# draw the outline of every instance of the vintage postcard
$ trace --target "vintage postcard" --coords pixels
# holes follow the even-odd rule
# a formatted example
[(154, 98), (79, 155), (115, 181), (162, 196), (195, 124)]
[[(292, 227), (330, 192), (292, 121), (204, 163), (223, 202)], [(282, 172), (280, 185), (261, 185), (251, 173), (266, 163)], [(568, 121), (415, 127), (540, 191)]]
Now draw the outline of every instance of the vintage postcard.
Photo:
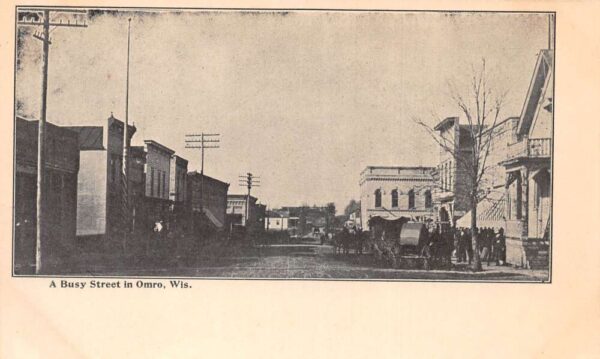
[[(554, 224), (560, 220), (556, 184), (560, 175), (555, 162), (570, 163), (555, 145), (558, 129), (579, 124), (556, 111), (571, 109), (568, 90), (554, 91), (576, 66), (559, 68), (561, 51), (572, 55), (574, 31), (575, 16), (554, 3), (532, 6), (488, 8), (350, 7), (329, 6), (301, 7), (170, 6), (105, 4), (14, 4), (13, 38), (7, 36), (14, 83), (3, 77), (11, 102), (3, 121), (10, 125), (4, 141), (12, 152), (6, 160), (11, 180), (4, 188), (12, 195), (5, 225), (6, 281), (12, 285), (38, 285), (36, 291), (54, 293), (130, 293), (135, 297), (180, 292), (202, 296), (217, 282), (243, 292), (252, 288), (290, 288), (295, 282), (324, 291), (315, 303), (328, 303), (335, 298), (362, 298), (368, 285), (390, 302), (376, 310), (383, 314), (403, 300), (402, 287), (427, 298), (424, 288), (434, 288), (436, 295), (421, 301), (429, 307), (471, 305), (482, 313), (505, 313), (519, 326), (517, 311), (529, 310), (507, 304), (522, 298), (554, 298), (558, 284), (573, 277), (555, 275), (571, 263), (557, 260), (559, 248), (577, 240)], [(334, 288), (353, 290), (352, 294), (333, 294)], [(165, 349), (149, 356), (174, 357)], [(464, 298), (441, 304), (433, 298)], [(522, 357), (545, 355), (535, 348)], [(478, 357), (499, 355), (478, 349)], [(250, 303), (265, 302), (247, 293)], [(559, 301), (543, 304), (557, 310)], [(590, 198), (597, 205), (597, 187)]]
[(477, 280), (549, 282), (551, 270), (555, 13), (549, 12), (267, 10), (115, 8), (17, 8), (13, 275), (196, 277), (211, 278)]

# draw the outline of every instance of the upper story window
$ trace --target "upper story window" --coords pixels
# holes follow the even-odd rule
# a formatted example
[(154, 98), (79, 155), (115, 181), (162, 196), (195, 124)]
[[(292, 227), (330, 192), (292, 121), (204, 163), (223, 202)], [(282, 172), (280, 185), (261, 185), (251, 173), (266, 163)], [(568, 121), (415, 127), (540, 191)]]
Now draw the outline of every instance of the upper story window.
[(394, 189), (391, 193), (391, 203), (392, 208), (398, 208), (398, 190)]
[(375, 207), (381, 207), (382, 204), (381, 191), (382, 190), (378, 189), (374, 191), (375, 201)]
[(158, 197), (160, 198), (162, 194), (162, 171), (158, 170), (157, 171), (157, 190), (156, 197)]
[(410, 209), (414, 209), (415, 207), (415, 195), (414, 190), (411, 189), (408, 193), (408, 208)]
[(150, 177), (150, 196), (154, 196), (154, 176), (155, 172), (154, 168), (151, 168)]
[(424, 195), (425, 199), (425, 208), (432, 208), (432, 195), (430, 190), (427, 190)]

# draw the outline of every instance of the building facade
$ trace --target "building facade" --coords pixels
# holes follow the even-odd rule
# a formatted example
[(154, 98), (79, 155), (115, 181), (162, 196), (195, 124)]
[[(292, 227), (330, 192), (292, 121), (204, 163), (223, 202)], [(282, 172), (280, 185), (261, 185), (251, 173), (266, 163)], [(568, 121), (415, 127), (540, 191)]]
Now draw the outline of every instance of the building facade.
[[(52, 261), (58, 261), (61, 257), (70, 255), (76, 237), (77, 187), (79, 163), (78, 133), (46, 122), (45, 174), (43, 207), (45, 211), (43, 225), (42, 251)], [(33, 272), (35, 263), (35, 253), (37, 210), (37, 171), (38, 121), (31, 121), (17, 116), (15, 123), (15, 142), (14, 225), (15, 231), (14, 256), (15, 274), (27, 274)]]
[[(440, 146), (439, 162), (437, 167), (436, 186), (434, 192), (434, 204), (437, 222), (443, 225), (453, 226), (459, 218), (465, 215), (470, 207), (470, 193), (472, 188), (465, 164), (472, 155), (472, 140), (471, 131), (468, 125), (460, 124), (460, 117), (448, 117), (436, 125), (434, 129), (439, 132), (441, 142), (446, 148)], [(465, 160), (457, 160), (455, 154)]]
[(289, 227), (289, 213), (281, 213), (277, 211), (267, 211), (265, 221), (265, 230), (270, 231), (287, 231)]
[(501, 163), (505, 170), (506, 218), (506, 233), (507, 263), (525, 267), (547, 267), (549, 263), (549, 247), (551, 239), (552, 201), (552, 140), (553, 136), (554, 64), (553, 50), (541, 50), (538, 56), (534, 71), (519, 119), (513, 129), (513, 141), (507, 148), (506, 157)]
[(228, 206), (228, 194), (229, 184), (194, 171), (187, 174), (187, 197), (188, 205), (193, 213), (202, 213), (211, 225), (218, 229), (222, 229), (226, 224), (226, 217)]
[(375, 216), (391, 219), (405, 217), (420, 221), (433, 218), (433, 202), (432, 198), (434, 185), (432, 173), (436, 168), (431, 167), (401, 167), (379, 166), (369, 166), (360, 173), (361, 211), (361, 224), (367, 227), (369, 219)]
[(145, 175), (144, 170), (146, 163), (146, 154), (143, 146), (131, 146), (129, 152), (130, 157), (128, 174), (129, 176), (129, 195), (130, 193), (129, 203), (132, 213), (132, 232), (137, 233), (146, 234), (151, 229), (144, 227), (145, 211)]
[(170, 166), (169, 189), (169, 196), (171, 204), (171, 225), (182, 229), (186, 228), (190, 218), (186, 209), (187, 187), (187, 173), (188, 161), (180, 156), (173, 154), (171, 157)]
[[(107, 238), (112, 240), (103, 244), (111, 244), (118, 245), (125, 224), (124, 220), (124, 192), (122, 168), (123, 154), (124, 123), (110, 115), (104, 126), (73, 126), (68, 128), (73, 131), (77, 132), (80, 152), (80, 170), (78, 178), (77, 201), (77, 236), (91, 238)], [(134, 126), (129, 126), (128, 136), (130, 141), (136, 130)]]
[(185, 159), (177, 155), (172, 155), (170, 165), (170, 181), (169, 188), (170, 200), (175, 203), (183, 203), (186, 201), (187, 191), (187, 175), (188, 161)]
[(257, 205), (257, 199), (256, 197), (239, 194), (231, 194), (227, 196), (227, 214), (230, 224), (243, 226), (248, 228), (256, 225), (259, 219), (259, 211)]
[[(482, 180), (481, 187), (484, 192), (484, 198), (477, 204), (477, 226), (504, 229), (506, 238), (506, 257), (507, 263), (523, 267), (536, 268), (549, 266), (549, 246), (551, 238), (552, 190), (551, 174), (552, 166), (553, 88), (553, 54), (551, 50), (542, 50), (539, 54), (520, 116), (507, 118), (495, 127), (488, 160), (490, 166)], [(470, 227), (470, 212), (468, 212), (456, 222), (458, 227)]]
[(172, 216), (171, 209), (170, 191), (171, 161), (174, 151), (167, 147), (153, 140), (144, 140), (144, 151), (146, 156), (146, 160), (144, 172), (145, 176), (145, 211), (146, 227), (150, 226), (157, 221), (162, 221), (168, 226)]

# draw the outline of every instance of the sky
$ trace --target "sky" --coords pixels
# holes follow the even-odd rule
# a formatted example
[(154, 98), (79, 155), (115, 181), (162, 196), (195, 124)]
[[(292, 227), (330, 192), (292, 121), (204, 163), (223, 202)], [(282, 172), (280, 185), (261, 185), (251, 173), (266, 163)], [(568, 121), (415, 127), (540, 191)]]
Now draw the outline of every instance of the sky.
[[(138, 128), (132, 144), (141, 145), (146, 138), (158, 141), (189, 160), (188, 170), (200, 170), (200, 150), (185, 149), (185, 133), (221, 133), (220, 149), (206, 150), (205, 174), (230, 183), (229, 193), (245, 193), (246, 189), (238, 185), (238, 176), (250, 172), (261, 178), (261, 186), (252, 191), (268, 208), (334, 202), (341, 212), (351, 199), (359, 199), (359, 174), (367, 165), (435, 166), (439, 152), (429, 134), (413, 121), (416, 117), (433, 126), (441, 118), (459, 115), (459, 110), (448, 95), (448, 82), (455, 83), (461, 93), (468, 90), (467, 82), (484, 57), (493, 88), (508, 93), (501, 117), (519, 116), (539, 50), (548, 46), (548, 14), (301, 11), (278, 12), (195, 10), (196, 11), (97, 11), (87, 17), (88, 28), (57, 28), (51, 31), (48, 89), (48, 121), (58, 125), (100, 125), (113, 113), (115, 117), (124, 120), (127, 52), (127, 19), (131, 18), (131, 33), (129, 119)], [(19, 114), (39, 119), (41, 96), (41, 42), (25, 33), (19, 39), (16, 99), (24, 104)]]

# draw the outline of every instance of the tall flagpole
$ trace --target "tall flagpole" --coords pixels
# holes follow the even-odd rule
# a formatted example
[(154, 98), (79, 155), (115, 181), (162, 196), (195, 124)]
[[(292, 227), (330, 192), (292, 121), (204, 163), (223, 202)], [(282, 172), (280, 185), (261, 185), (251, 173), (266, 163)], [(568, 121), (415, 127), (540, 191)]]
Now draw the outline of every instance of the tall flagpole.
[(123, 230), (123, 250), (125, 254), (127, 251), (127, 239), (130, 225), (129, 218), (129, 192), (128, 173), (129, 165), (128, 167), (129, 153), (128, 113), (129, 95), (129, 75), (130, 53), (130, 40), (131, 18), (128, 18), (128, 31), (127, 54), (126, 86), (125, 120), (124, 124), (123, 147), (123, 205), (124, 213), (123, 220), (125, 224)]

